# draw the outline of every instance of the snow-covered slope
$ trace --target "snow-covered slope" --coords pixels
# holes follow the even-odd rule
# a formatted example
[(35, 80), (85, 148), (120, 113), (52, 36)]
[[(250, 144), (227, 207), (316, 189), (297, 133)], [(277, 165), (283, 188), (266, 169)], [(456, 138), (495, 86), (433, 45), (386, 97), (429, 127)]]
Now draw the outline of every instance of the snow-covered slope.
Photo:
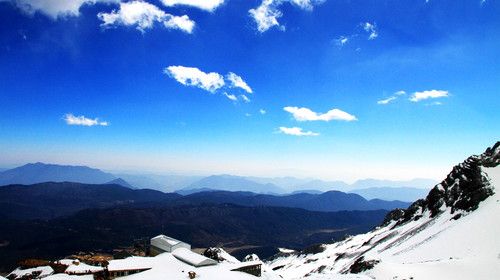
[(289, 256), (279, 257), (267, 263), (274, 271), (285, 279), (464, 279), (500, 279), (500, 190), (500, 142), (481, 155), (469, 157), (466, 161), (456, 166), (444, 181), (434, 187), (425, 199), (417, 201), (406, 210), (396, 210), (390, 213), (382, 226), (368, 233), (351, 237), (341, 242), (325, 245), (323, 252), (306, 255), (293, 254)]
[[(164, 253), (152, 258), (152, 269), (122, 278), (119, 279), (134, 280), (153, 280), (174, 279), (188, 279), (188, 272), (192, 271), (196, 272), (197, 278), (208, 280), (232, 280), (236, 279), (247, 280), (254, 280), (259, 278), (243, 272), (235, 271), (230, 271), (233, 269), (241, 265), (228, 262), (222, 262), (217, 265), (200, 267), (194, 267), (177, 259), (171, 253)], [(266, 270), (266, 266), (264, 265), (261, 278), (259, 279), (268, 280), (278, 280), (273, 273)]]

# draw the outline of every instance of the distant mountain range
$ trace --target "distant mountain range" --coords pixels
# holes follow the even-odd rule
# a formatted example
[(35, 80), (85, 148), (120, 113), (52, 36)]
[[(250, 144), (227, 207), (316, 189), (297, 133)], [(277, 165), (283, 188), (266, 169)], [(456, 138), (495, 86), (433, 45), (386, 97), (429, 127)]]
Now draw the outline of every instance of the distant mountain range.
[(395, 181), (389, 180), (367, 179), (359, 180), (350, 185), (352, 189), (371, 188), (376, 187), (398, 187), (419, 188), (423, 188), (429, 190), (438, 183), (437, 181), (430, 179), (417, 178), (407, 181)]
[(72, 214), (83, 209), (94, 208), (104, 208), (116, 206), (138, 207), (169, 206), (174, 207), (190, 205), (212, 205), (229, 204), (253, 207), (260, 207), (264, 206), (298, 208), (313, 211), (329, 212), (350, 210), (389, 210), (408, 207), (409, 203), (398, 201), (367, 200), (356, 194), (350, 194), (337, 191), (331, 191), (319, 194), (313, 194), (301, 193), (283, 196), (260, 194), (247, 192), (209, 191), (195, 193), (183, 196), (176, 193), (165, 193), (154, 190), (143, 189), (135, 190), (115, 184), (94, 185), (65, 182), (59, 183), (49, 182), (30, 185), (8, 185), (0, 188), (0, 211), (6, 218), (27, 220), (28, 219), (51, 219)]
[(117, 179), (114, 175), (99, 170), (84, 166), (68, 166), (51, 164), (37, 163), (31, 163), (19, 167), (0, 172), (0, 185), (19, 184), (33, 184), (47, 182), (62, 182), (66, 181), (71, 182), (77, 182), (89, 184), (102, 184)]
[[(182, 194), (189, 194), (216, 190), (231, 191), (246, 191), (263, 194), (310, 193), (318, 193), (336, 190), (358, 194), (369, 200), (372, 199), (379, 199), (391, 201), (396, 200), (408, 202), (414, 201), (425, 196), (429, 188), (435, 185), (435, 181), (428, 179), (415, 179), (408, 181), (400, 181), (378, 180), (372, 179), (360, 180), (350, 185), (341, 181), (329, 181), (314, 180), (306, 181), (302, 179), (295, 179), (292, 177), (277, 178), (266, 180), (266, 178), (233, 176), (229, 175), (213, 175), (202, 179), (176, 192)], [(276, 184), (280, 183), (285, 183), (286, 188)], [(293, 180), (300, 184), (292, 185)], [(421, 186), (427, 186), (427, 188), (421, 188)]]
[(107, 184), (113, 184), (122, 186), (128, 188), (132, 189), (136, 189), (135, 187), (131, 185), (126, 181), (121, 178), (116, 178), (118, 179), (115, 179), (106, 183)]
[(118, 173), (114, 175), (119, 177), (130, 183), (132, 185), (138, 188), (145, 189), (153, 189), (165, 192), (173, 192), (187, 187), (193, 183), (205, 177), (202, 176), (174, 175), (140, 174), (134, 174)]
[(350, 192), (361, 196), (367, 199), (382, 199), (390, 201), (395, 200), (399, 200), (408, 202), (415, 201), (419, 199), (423, 198), (428, 194), (428, 190), (419, 188), (401, 187), (372, 187), (374, 188), (357, 189)]
[(244, 177), (228, 175), (211, 175), (213, 176), (206, 177), (198, 181), (193, 183), (188, 187), (183, 190), (196, 189), (212, 189), (228, 191), (245, 191), (257, 193), (279, 194), (286, 193), (286, 190), (271, 183), (259, 183), (249, 180)]
[(404, 208), (408, 207), (410, 203), (398, 201), (386, 201), (377, 199), (371, 200), (367, 200), (356, 194), (350, 194), (337, 191), (331, 191), (318, 194), (304, 193), (300, 193), (288, 195), (279, 195), (257, 194), (249, 192), (208, 191), (204, 191), (187, 195), (172, 201), (172, 205), (190, 205), (213, 204), (224, 204), (224, 203), (256, 207), (262, 206), (285, 207), (300, 208), (312, 211), (320, 211), (325, 212), (359, 210), (375, 210), (382, 209), (386, 210), (398, 208)]
[(19, 184), (33, 184), (47, 182), (76, 182), (86, 184), (102, 184), (111, 183), (131, 188), (148, 189), (153, 189), (165, 192), (172, 192), (176, 191), (184, 195), (207, 190), (240, 191), (245, 191), (263, 194), (310, 193), (316, 193), (334, 190), (356, 193), (368, 199), (397, 200), (409, 202), (421, 197), (426, 191), (418, 189), (428, 189), (437, 183), (429, 179), (416, 179), (408, 181), (395, 181), (370, 179), (360, 180), (350, 184), (340, 181), (325, 181), (314, 179), (305, 179), (290, 177), (269, 178), (226, 175), (214, 175), (206, 177), (196, 176), (143, 174), (145, 175), (113, 174), (84, 166), (72, 166), (38, 163), (31, 163), (18, 167), (0, 172), (0, 185)]
[(101, 185), (64, 182), (49, 182), (30, 185), (11, 185), (0, 187), (0, 214), (7, 218), (14, 219), (28, 220), (33, 219), (50, 219), (69, 215), (81, 210), (91, 208), (103, 208), (121, 205), (130, 205), (143, 203), (147, 203), (151, 204), (156, 203), (163, 204), (168, 203), (182, 196), (172, 193), (164, 193), (159, 191), (143, 189), (144, 190), (135, 190), (115, 184), (107, 184)]

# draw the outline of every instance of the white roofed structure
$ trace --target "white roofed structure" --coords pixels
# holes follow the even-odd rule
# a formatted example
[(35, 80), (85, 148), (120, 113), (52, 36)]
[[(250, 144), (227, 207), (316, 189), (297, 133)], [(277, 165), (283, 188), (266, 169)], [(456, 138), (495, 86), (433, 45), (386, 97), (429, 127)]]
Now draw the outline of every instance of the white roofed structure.
[[(54, 274), (50, 276), (43, 278), (43, 280), (94, 280), (94, 278), (92, 274), (84, 275), (69, 275), (61, 273), (59, 274)], [(1, 276), (0, 279), (1, 280)]]
[(176, 258), (186, 263), (195, 267), (214, 265), (218, 264), (218, 262), (212, 259), (203, 256), (188, 249), (184, 248), (178, 248), (172, 252), (172, 255)]
[(146, 257), (140, 257), (134, 256), (136, 257), (131, 257), (124, 259), (110, 260), (108, 266), (107, 266), (110, 278), (113, 278), (125, 276), (145, 271), (151, 269), (153, 266), (154, 258)]
[(180, 248), (185, 248), (189, 250), (191, 249), (191, 245), (187, 243), (186, 243), (165, 235), (159, 235), (157, 236), (152, 238), (150, 242), (151, 247), (150, 250), (150, 254), (153, 256), (166, 252), (172, 252), (177, 249)]
[(18, 268), (9, 274), (7, 277), (9, 279), (13, 278), (14, 279), (18, 279), (24, 277), (31, 277), (36, 275), (37, 278), (41, 278), (49, 276), (53, 274), (54, 270), (49, 266), (42, 266), (38, 267), (25, 269)]
[(103, 269), (105, 268), (98, 266), (94, 266), (90, 265), (80, 262), (75, 262), (75, 263), (68, 266), (68, 267), (65, 271), (66, 274), (75, 275), (80, 275), (91, 274), (105, 270)]

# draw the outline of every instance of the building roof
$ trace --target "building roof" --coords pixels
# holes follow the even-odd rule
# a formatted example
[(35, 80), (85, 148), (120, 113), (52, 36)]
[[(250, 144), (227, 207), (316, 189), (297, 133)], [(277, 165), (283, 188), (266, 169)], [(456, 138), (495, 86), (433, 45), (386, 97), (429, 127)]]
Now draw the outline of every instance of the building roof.
[[(54, 274), (50, 276), (43, 278), (43, 280), (92, 280), (94, 279), (93, 275), (69, 275), (61, 273), (62, 274)], [(1, 276), (0, 279), (2, 279)]]
[(144, 270), (152, 268), (154, 259), (149, 257), (130, 257), (125, 259), (111, 260), (109, 261), (108, 270), (109, 271), (114, 271), (137, 270)]
[(159, 235), (157, 236), (152, 238), (151, 241), (151, 245), (152, 245), (161, 249), (165, 249), (167, 250), (172, 247), (181, 243), (188, 244), (168, 236), (164, 235)]
[(18, 268), (10, 273), (7, 277), (9, 280), (9, 276), (16, 275), (18, 279), (19, 278), (30, 275), (34, 272), (40, 272), (39, 276), (37, 277), (42, 278), (48, 276), (54, 273), (54, 270), (49, 266), (40, 266), (42, 267), (38, 267), (26, 269), (22, 269)]
[(98, 266), (94, 266), (86, 264), (82, 262), (78, 263), (80, 264), (73, 264), (69, 265), (67, 269), (66, 268), (65, 273), (72, 274), (78, 274), (93, 273), (101, 271), (105, 270), (103, 269), (105, 268)]
[(172, 255), (178, 259), (186, 263), (196, 267), (204, 266), (213, 265), (217, 264), (218, 262), (212, 259), (207, 258), (188, 249), (184, 248), (178, 248), (172, 252)]
[(264, 264), (260, 261), (246, 261), (248, 262), (243, 262), (235, 264), (233, 264), (230, 268), (230, 270), (235, 270), (247, 267), (260, 265)]

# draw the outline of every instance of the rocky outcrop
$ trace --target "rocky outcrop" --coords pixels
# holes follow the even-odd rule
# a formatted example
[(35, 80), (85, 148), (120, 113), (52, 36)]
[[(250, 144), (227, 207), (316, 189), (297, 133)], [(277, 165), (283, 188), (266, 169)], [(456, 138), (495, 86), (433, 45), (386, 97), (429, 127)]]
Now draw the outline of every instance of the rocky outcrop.
[(361, 257), (357, 259), (356, 260), (350, 267), (348, 271), (345, 272), (350, 273), (356, 274), (360, 273), (364, 271), (372, 269), (375, 265), (379, 263), (381, 261), (375, 260), (364, 260), (364, 257)]
[[(449, 208), (452, 214), (458, 211), (470, 212), (478, 208), (479, 203), (494, 193), (493, 189), (490, 185), (488, 176), (482, 172), (481, 167), (496, 167), (500, 162), (500, 142), (497, 142), (495, 145), (489, 148), (482, 154), (469, 157), (462, 163), (454, 167), (445, 179), (431, 190), (425, 199), (418, 200), (405, 210), (400, 209), (396, 209), (388, 213), (383, 223), (383, 226), (391, 223), (391, 221), (397, 221), (397, 225), (405, 223), (411, 220), (417, 220), (422, 216), (424, 212), (429, 211), (431, 217), (435, 217), (445, 210)], [(459, 219), (463, 214), (459, 213), (453, 219)]]
[(258, 261), (260, 261), (260, 258), (255, 254), (250, 254), (246, 256), (245, 257), (243, 260), (243, 262)]
[(222, 252), (220, 248), (214, 247), (210, 247), (205, 250), (202, 255), (208, 258), (221, 262), (225, 260), (222, 256)]

